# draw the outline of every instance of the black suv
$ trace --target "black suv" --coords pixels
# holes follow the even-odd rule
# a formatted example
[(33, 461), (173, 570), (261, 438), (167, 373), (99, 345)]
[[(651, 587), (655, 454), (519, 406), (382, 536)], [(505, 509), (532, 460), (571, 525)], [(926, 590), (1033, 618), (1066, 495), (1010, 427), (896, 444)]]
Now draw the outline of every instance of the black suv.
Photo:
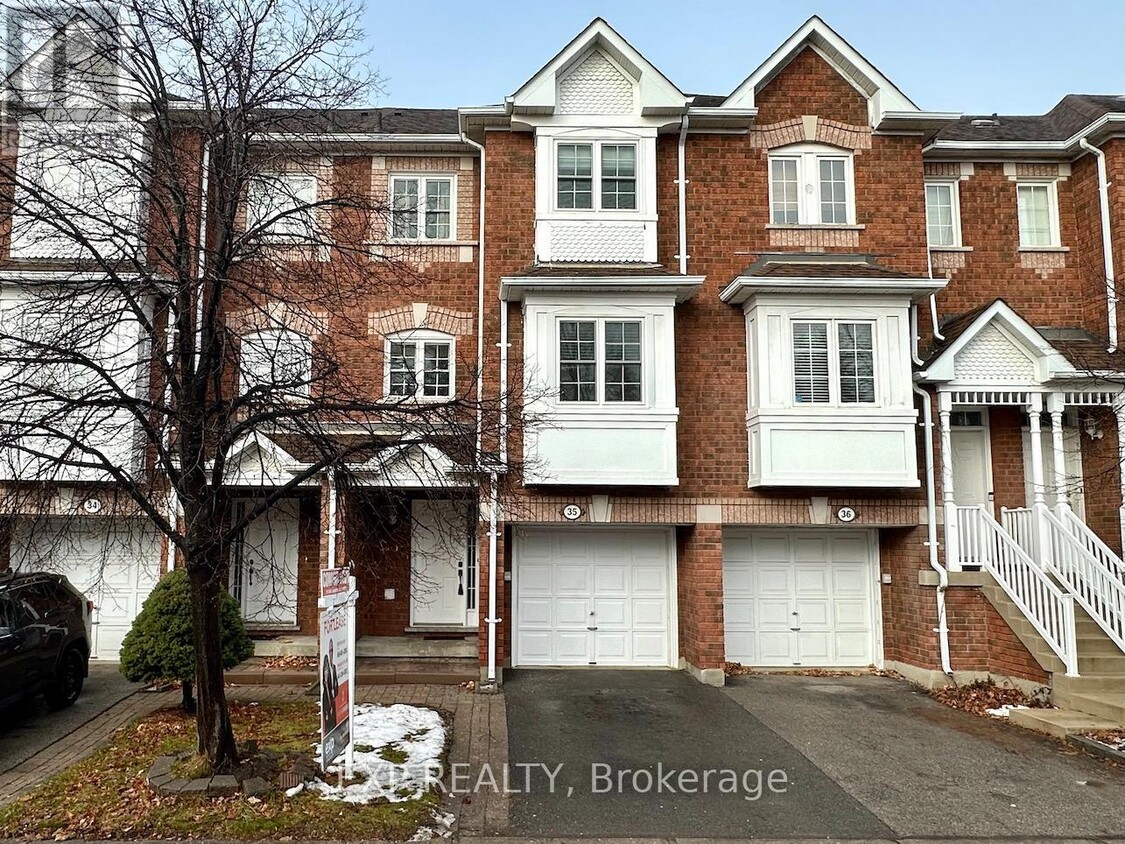
[(61, 708), (71, 705), (77, 700), (88, 672), (90, 619), (93, 605), (61, 575), (44, 573), (0, 572), (0, 707), (42, 692), (52, 707)]

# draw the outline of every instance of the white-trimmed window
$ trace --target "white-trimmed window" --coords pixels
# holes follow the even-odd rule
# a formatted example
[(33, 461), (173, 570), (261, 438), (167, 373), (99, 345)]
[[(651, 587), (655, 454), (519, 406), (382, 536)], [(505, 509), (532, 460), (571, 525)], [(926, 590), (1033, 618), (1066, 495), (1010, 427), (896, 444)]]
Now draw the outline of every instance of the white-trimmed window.
[(401, 241), (447, 241), (455, 238), (455, 200), (454, 177), (450, 175), (393, 175), (391, 179), (391, 239)]
[(793, 396), (795, 404), (874, 404), (876, 400), (875, 373), (874, 324), (866, 321), (817, 320), (791, 322), (793, 374)]
[(558, 323), (559, 401), (563, 403), (641, 403), (643, 399), (643, 328), (640, 319), (600, 319), (561, 319)]
[(432, 400), (448, 399), (453, 396), (455, 372), (454, 338), (449, 335), (434, 331), (416, 330), (393, 335), (387, 338), (385, 350), (385, 392), (388, 397), (399, 399), (410, 398)]
[(247, 221), (249, 230), (259, 229), (262, 234), (272, 237), (298, 239), (311, 237), (314, 231), (315, 219), (315, 204), (317, 200), (317, 180), (313, 175), (297, 172), (262, 173), (253, 179), (248, 192)]
[(556, 144), (555, 157), (556, 187), (555, 200), (556, 209), (565, 211), (580, 210), (634, 211), (638, 209), (638, 144), (630, 142), (604, 141), (587, 141), (583, 142), (560, 142)]
[(853, 157), (850, 153), (819, 145), (799, 145), (785, 148), (769, 156), (769, 184), (770, 222), (774, 225), (850, 225), (855, 223)]
[(294, 331), (279, 329), (258, 331), (242, 337), (240, 353), (240, 373), (241, 389), (244, 394), (255, 390), (264, 397), (283, 398), (291, 400), (308, 399), (310, 392), (310, 385), (312, 378), (312, 342), (310, 337)]
[(927, 229), (928, 243), (930, 247), (961, 247), (961, 235), (958, 182), (954, 180), (945, 181), (926, 181), (925, 189)]
[(1059, 247), (1060, 242), (1056, 185), (1054, 181), (1041, 181), (1039, 182), (1018, 182), (1016, 188), (1020, 246), (1024, 248)]

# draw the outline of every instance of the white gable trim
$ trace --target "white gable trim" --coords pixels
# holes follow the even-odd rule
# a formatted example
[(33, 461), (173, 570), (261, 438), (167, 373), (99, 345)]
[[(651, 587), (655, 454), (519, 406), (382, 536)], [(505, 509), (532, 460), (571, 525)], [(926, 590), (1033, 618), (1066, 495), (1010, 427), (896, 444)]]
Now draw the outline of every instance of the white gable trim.
[(872, 125), (876, 125), (883, 112), (898, 112), (919, 111), (918, 107), (895, 85), (818, 16), (812, 16), (795, 32), (724, 101), (723, 107), (742, 108), (755, 108), (755, 93), (777, 75), (806, 47), (811, 47), (847, 81), (868, 99)]
[(920, 380), (936, 383), (949, 383), (955, 381), (955, 363), (957, 355), (975, 339), (987, 325), (994, 324), (1037, 365), (1038, 379), (1043, 383), (1055, 377), (1072, 377), (1075, 373), (1074, 367), (1032, 326), (1002, 300), (996, 300), (974, 320), (972, 324), (919, 375)]
[[(234, 443), (227, 455), (223, 483), (228, 486), (273, 487), (289, 482), (291, 476), (306, 466), (272, 440), (257, 433), (249, 433)], [(301, 482), (305, 485), (317, 483), (316, 478)], [(214, 467), (213, 460), (208, 470)]]
[(358, 485), (365, 486), (416, 489), (449, 488), (469, 488), (474, 485), (462, 467), (454, 463), (446, 453), (431, 443), (401, 443), (387, 448), (375, 457), (354, 469)]
[(636, 103), (641, 114), (680, 113), (686, 109), (689, 98), (606, 22), (598, 17), (569, 43), (550, 61), (507, 99), (512, 112), (530, 114), (553, 114), (557, 103), (558, 81), (562, 79), (594, 50), (600, 50), (625, 74), (635, 80), (637, 86)]

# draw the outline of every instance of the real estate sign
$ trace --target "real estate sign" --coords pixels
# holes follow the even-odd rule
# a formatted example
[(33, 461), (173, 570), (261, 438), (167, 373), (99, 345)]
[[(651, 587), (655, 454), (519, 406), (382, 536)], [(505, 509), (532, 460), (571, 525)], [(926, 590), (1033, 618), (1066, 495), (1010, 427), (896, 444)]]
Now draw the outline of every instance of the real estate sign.
[(326, 768), (343, 752), (350, 742), (351, 687), (350, 662), (349, 610), (347, 606), (342, 605), (322, 611), (320, 618), (320, 651), (321, 721), (322, 767)]

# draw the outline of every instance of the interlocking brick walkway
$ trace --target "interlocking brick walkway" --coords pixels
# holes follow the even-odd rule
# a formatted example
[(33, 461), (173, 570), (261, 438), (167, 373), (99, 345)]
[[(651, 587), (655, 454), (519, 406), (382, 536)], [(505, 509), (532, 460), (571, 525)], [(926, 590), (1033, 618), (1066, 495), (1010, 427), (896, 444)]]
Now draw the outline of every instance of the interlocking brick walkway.
[[(357, 687), (357, 703), (409, 704), (436, 709), (452, 715), (453, 723), (450, 764), (468, 765), (468, 782), (475, 782), (483, 765), (487, 762), (498, 775), (508, 761), (507, 732), (505, 701), (502, 694), (485, 695), (468, 692), (456, 686), (411, 684)], [(57, 742), (0, 776), (0, 806), (7, 804), (64, 769), (86, 758), (107, 741), (115, 730), (160, 708), (178, 705), (180, 692), (136, 693), (119, 702)], [(447, 809), (457, 816), (459, 832), (470, 834), (496, 834), (506, 830), (508, 815), (507, 796), (488, 791), (469, 797), (449, 797)], [(228, 699), (236, 701), (258, 701), (291, 700), (306, 697), (315, 702), (315, 696), (308, 696), (305, 687), (277, 685), (228, 686)]]

